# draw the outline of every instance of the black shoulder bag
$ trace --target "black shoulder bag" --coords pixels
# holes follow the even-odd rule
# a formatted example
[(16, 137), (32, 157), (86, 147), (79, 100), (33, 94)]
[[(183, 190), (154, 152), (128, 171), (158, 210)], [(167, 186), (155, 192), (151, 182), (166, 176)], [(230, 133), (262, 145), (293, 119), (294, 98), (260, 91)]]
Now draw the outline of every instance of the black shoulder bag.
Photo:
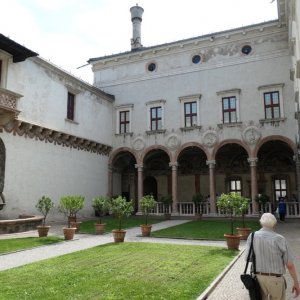
[[(241, 276), (241, 280), (246, 288), (248, 289), (249, 295), (251, 300), (260, 300), (262, 299), (261, 294), (261, 290), (257, 279), (255, 274), (256, 272), (256, 260), (253, 245), (254, 232), (253, 231), (251, 238), (251, 243), (244, 272)], [(251, 255), (252, 252), (252, 267), (250, 271), (250, 274), (247, 274), (247, 270)]]

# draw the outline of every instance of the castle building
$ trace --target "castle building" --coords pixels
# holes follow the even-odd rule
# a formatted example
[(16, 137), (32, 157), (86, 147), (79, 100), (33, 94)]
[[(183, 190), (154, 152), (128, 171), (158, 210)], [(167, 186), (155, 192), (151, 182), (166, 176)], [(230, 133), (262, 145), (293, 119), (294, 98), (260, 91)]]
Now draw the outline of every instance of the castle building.
[[(0, 93), (1, 107), (1, 172), (0, 192), (5, 196), (6, 204), (2, 212), (8, 216), (26, 210), (33, 211), (33, 204), (40, 195), (49, 193), (55, 199), (64, 194), (83, 194), (90, 201), (93, 196), (107, 194), (111, 196), (120, 195), (135, 201), (135, 211), (139, 212), (138, 201), (144, 194), (152, 194), (159, 203), (167, 194), (173, 198), (172, 215), (191, 215), (195, 213), (192, 197), (199, 192), (207, 197), (204, 214), (214, 216), (218, 214), (216, 199), (220, 193), (234, 191), (252, 199), (250, 214), (257, 214), (260, 209), (255, 199), (258, 194), (267, 194), (270, 199), (269, 211), (273, 209), (280, 196), (287, 197), (289, 205), (288, 216), (299, 216), (300, 171), (298, 154), (299, 136), (299, 104), (300, 52), (299, 48), (300, 20), (300, 6), (298, 1), (278, 0), (278, 20), (248, 26), (149, 47), (142, 46), (142, 28), (143, 8), (137, 5), (130, 9), (132, 26), (131, 50), (120, 54), (93, 58), (88, 61), (94, 73), (94, 85), (90, 85), (74, 77), (41, 58), (34, 52), (1, 35), (0, 39), (1, 85)], [(83, 213), (92, 215), (91, 205)], [(163, 213), (158, 205), (156, 212)]]

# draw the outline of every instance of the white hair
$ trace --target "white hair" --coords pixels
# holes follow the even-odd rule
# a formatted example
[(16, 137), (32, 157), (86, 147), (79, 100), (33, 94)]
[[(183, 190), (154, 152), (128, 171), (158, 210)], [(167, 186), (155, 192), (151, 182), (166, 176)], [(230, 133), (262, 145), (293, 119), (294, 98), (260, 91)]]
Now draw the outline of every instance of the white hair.
[(277, 221), (275, 216), (273, 214), (269, 213), (265, 213), (261, 216), (260, 221), (260, 223), (262, 227), (265, 227), (272, 228), (276, 225)]

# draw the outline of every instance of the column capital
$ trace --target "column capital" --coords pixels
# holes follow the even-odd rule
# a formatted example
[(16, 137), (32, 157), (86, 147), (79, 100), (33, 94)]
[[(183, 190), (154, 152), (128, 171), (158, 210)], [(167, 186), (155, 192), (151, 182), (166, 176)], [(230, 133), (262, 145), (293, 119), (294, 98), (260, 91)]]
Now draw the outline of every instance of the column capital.
[(211, 168), (215, 168), (216, 162), (216, 160), (207, 160), (206, 163), (206, 165), (210, 166), (208, 167)]
[(177, 169), (178, 165), (178, 162), (170, 162), (169, 165), (172, 169), (173, 171), (173, 169)]
[(247, 160), (250, 165), (250, 167), (253, 167), (257, 165), (258, 158), (256, 157), (250, 157), (252, 158), (248, 158)]
[(135, 168), (139, 169), (138, 170), (138, 171), (142, 171), (143, 169), (143, 164), (135, 164)]

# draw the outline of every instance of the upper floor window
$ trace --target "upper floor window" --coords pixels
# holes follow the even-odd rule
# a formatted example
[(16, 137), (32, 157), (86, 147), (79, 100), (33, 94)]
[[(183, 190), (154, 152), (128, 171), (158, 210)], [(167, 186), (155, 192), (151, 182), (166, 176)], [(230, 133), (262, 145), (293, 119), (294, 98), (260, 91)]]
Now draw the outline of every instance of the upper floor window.
[(181, 123), (183, 128), (190, 128), (198, 126), (200, 126), (199, 108), (201, 95), (200, 94), (196, 94), (194, 95), (184, 96), (179, 98), (180, 102), (182, 103), (181, 108), (182, 106), (181, 116), (182, 114), (182, 119)]
[(230, 97), (226, 97), (222, 98), (222, 107), (223, 123), (232, 123), (237, 122), (237, 112), (236, 97), (234, 96)]
[(130, 120), (129, 119), (129, 111), (120, 111), (119, 114), (120, 114), (119, 121), (120, 119), (119, 128), (119, 133), (128, 133), (129, 131)]
[(146, 102), (147, 112), (147, 130), (150, 131), (154, 131), (163, 130), (164, 126), (164, 112), (165, 100), (152, 100), (154, 101), (150, 101)]
[(279, 92), (277, 91), (271, 91), (273, 92), (268, 92), (264, 93), (264, 102), (265, 118), (267, 119), (280, 118), (280, 109)]
[(67, 119), (70, 120), (74, 120), (75, 114), (75, 95), (69, 92), (68, 91), (67, 108)]
[(151, 131), (158, 130), (162, 129), (162, 107), (158, 106), (160, 107), (152, 107), (151, 110), (151, 121), (150, 119), (151, 127)]
[(185, 122), (184, 123), (185, 127), (189, 127), (196, 126), (197, 124), (197, 103), (195, 102), (187, 102), (185, 103), (184, 104), (184, 118)]
[(260, 93), (261, 104), (262, 106), (261, 112), (261, 116), (264, 115), (263, 117), (265, 120), (280, 119), (284, 118), (283, 99), (283, 90), (284, 84), (275, 84), (270, 85), (260, 86), (258, 89)]
[(241, 89), (232, 89), (232, 90), (228, 90), (217, 92), (217, 96), (218, 95), (221, 102), (219, 110), (220, 119), (221, 123), (226, 124), (230, 124), (240, 122), (239, 111), (239, 106)]

